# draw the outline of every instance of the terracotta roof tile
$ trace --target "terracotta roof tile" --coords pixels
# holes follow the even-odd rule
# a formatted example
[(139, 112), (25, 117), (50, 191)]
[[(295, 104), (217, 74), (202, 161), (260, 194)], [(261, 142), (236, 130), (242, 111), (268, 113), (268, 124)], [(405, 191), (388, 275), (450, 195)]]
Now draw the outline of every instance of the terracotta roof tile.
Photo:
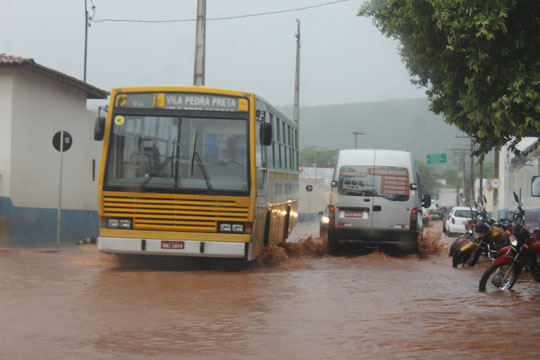
[(0, 63), (7, 64), (14, 64), (31, 63), (35, 63), (33, 59), (18, 57), (9, 55), (2, 53), (0, 53)]

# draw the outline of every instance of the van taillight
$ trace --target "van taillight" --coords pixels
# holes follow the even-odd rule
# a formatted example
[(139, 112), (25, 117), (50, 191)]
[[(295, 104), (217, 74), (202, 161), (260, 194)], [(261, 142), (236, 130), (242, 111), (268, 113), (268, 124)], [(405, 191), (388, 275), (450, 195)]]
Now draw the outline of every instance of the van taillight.
[(454, 223), (455, 225), (455, 219), (453, 216), (451, 220), (453, 225)]
[(329, 220), (329, 224), (334, 224), (335, 214), (335, 207), (333, 206), (329, 206), (329, 217), (328, 215)]
[(412, 230), (416, 229), (417, 225), (417, 214), (418, 210), (415, 208), (414, 207), (411, 211), (410, 220), (410, 230)]

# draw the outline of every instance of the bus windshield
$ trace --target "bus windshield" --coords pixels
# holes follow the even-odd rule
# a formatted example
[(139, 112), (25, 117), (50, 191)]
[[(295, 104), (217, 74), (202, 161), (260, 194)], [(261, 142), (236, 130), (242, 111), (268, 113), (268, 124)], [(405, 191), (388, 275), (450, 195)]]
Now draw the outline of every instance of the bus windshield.
[(185, 192), (193, 191), (228, 192), (248, 192), (248, 121), (244, 118), (194, 117), (168, 116), (124, 115), (115, 114), (112, 123), (104, 183), (104, 189), (110, 190)]

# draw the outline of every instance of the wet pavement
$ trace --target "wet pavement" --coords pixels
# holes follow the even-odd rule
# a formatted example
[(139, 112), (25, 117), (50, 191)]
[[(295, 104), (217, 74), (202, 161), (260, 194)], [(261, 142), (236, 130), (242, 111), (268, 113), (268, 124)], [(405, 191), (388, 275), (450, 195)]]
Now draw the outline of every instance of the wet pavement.
[[(317, 223), (299, 224), (290, 239), (293, 244), (268, 256), (275, 260), (268, 266), (261, 264), (239, 269), (191, 259), (158, 266), (156, 260), (136, 259), (125, 262), (112, 255), (99, 254), (94, 245), (63, 248), (58, 252), (29, 249), (0, 250), (0, 359), (354, 359), (483, 359), (488, 358), (539, 359), (540, 284), (526, 278), (520, 279), (510, 293), (483, 294), (478, 292), (478, 282), (488, 263), (485, 259), (473, 268), (452, 268), (446, 249), (439, 254), (420, 257), (413, 255), (391, 256), (377, 252), (367, 255), (330, 256), (321, 251)], [(449, 244), (454, 238), (440, 237), (440, 222), (436, 222), (426, 231), (434, 243)]]

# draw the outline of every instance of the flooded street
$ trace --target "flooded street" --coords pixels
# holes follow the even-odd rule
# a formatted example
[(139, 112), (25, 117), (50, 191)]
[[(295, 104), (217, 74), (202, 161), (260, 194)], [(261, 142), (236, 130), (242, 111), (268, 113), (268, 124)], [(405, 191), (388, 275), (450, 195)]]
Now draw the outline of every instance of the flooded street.
[[(278, 261), (276, 266), (257, 266), (247, 269), (214, 268), (207, 263), (189, 261), (172, 267), (158, 268), (147, 262), (122, 263), (115, 256), (98, 254), (93, 244), (50, 252), (25, 249), (0, 251), (0, 359), (336, 359), (383, 358), (483, 359), (487, 357), (536, 359), (540, 357), (538, 342), (540, 318), (540, 284), (522, 277), (511, 292), (488, 295), (478, 292), (478, 282), (487, 265), (486, 259), (473, 268), (452, 268), (446, 249), (440, 255), (393, 257), (379, 253), (361, 256), (299, 255)], [(314, 232), (318, 224), (312, 224), (311, 229), (302, 224), (297, 231), (297, 239)], [(434, 237), (440, 228), (440, 221), (428, 229)], [(452, 241), (443, 235), (442, 242)]]

